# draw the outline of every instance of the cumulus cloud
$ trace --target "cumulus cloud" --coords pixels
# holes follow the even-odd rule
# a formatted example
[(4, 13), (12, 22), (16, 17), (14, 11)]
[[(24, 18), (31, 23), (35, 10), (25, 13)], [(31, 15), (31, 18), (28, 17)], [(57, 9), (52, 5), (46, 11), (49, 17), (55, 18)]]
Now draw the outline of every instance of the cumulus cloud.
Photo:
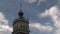
[(54, 6), (52, 7), (44, 12), (45, 13), (42, 13), (40, 17), (45, 17), (50, 16), (52, 19), (54, 23), (53, 27), (54, 25), (55, 27), (56, 28), (54, 32), (56, 34), (60, 34), (60, 11), (58, 7), (59, 6)]
[[(0, 34), (9, 34), (12, 32), (12, 26), (11, 28), (8, 24), (8, 21), (5, 17), (5, 16), (1, 11), (0, 14)], [(9, 33), (7, 33), (7, 32), (8, 32)]]
[(40, 14), (41, 16), (39, 17), (44, 17), (52, 15), (51, 16), (53, 15), (54, 16), (57, 12), (58, 11), (57, 6), (55, 6), (51, 8), (47, 10), (46, 9), (44, 13)]
[(52, 27), (48, 25), (46, 26), (43, 25), (39, 23), (31, 23), (30, 26), (36, 28), (41, 31), (48, 31), (50, 32), (54, 29)]
[(53, 30), (54, 30), (52, 26), (48, 25), (45, 25), (47, 26), (40, 24), (42, 23), (36, 23), (38, 22), (34, 23), (36, 22), (32, 23), (30, 21), (29, 27), (30, 25), (30, 32), (31, 30), (30, 34), (45, 34), (43, 33), (47, 34), (51, 33), (52, 34)]

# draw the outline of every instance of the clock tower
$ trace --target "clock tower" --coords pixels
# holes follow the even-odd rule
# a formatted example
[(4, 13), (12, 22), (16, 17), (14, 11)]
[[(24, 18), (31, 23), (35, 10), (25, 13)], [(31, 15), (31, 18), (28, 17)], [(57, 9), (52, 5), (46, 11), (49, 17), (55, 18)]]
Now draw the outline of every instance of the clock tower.
[(29, 34), (29, 20), (24, 18), (23, 16), (23, 12), (21, 11), (18, 13), (19, 17), (18, 18), (14, 20), (13, 25), (13, 30), (12, 34)]
[[(20, 12), (18, 14), (18, 18), (16, 18), (13, 22), (13, 30), (12, 34), (29, 34), (29, 20), (24, 18), (23, 16), (24, 14), (22, 10), (20, 10)], [(22, 5), (21, 3), (21, 7), (22, 9)]]

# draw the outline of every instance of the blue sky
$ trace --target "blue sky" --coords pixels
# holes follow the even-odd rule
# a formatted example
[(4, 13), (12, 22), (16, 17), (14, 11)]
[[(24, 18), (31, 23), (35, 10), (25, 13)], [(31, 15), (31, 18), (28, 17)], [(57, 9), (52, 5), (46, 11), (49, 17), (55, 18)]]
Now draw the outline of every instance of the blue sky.
[[(24, 17), (27, 18), (29, 18), (29, 22), (30, 24), (29, 23), (30, 28), (30, 32), (31, 30), (30, 34), (60, 34), (60, 0), (23, 0), (23, 5), (22, 9), (24, 13)], [(18, 18), (18, 12), (19, 12), (21, 8), (20, 9), (20, 4), (21, 0), (0, 0), (0, 33), (3, 34), (11, 34), (12, 30), (12, 24), (14, 19), (17, 18)]]

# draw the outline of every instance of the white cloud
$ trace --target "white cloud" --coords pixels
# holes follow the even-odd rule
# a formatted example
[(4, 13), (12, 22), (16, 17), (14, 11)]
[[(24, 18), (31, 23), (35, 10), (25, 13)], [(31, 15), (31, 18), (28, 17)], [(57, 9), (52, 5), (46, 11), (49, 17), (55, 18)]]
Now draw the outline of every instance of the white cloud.
[(56, 6), (55, 6), (51, 8), (47, 10), (46, 9), (44, 13), (40, 14), (41, 16), (40, 17), (52, 16), (54, 16), (57, 12), (58, 10)]
[(54, 29), (52, 27), (48, 25), (46, 26), (39, 23), (30, 23), (30, 26), (35, 28), (41, 31), (41, 32), (46, 31), (50, 32)]
[(47, 0), (39, 0), (37, 4), (37, 8), (39, 6), (41, 2), (45, 2)]
[[(8, 20), (4, 17), (6, 16), (1, 12), (0, 13), (0, 34), (5, 34), (5, 33), (10, 34), (12, 31), (12, 26), (11, 28), (8, 24)], [(9, 33), (7, 33), (7, 32), (8, 32)]]
[(40, 17), (43, 17), (50, 16), (53, 20), (55, 28), (56, 28), (54, 32), (56, 34), (60, 34), (60, 11), (58, 7), (56, 6), (54, 6), (52, 7), (44, 12), (45, 13), (42, 13)]
[(38, 0), (29, 0), (29, 3), (33, 3), (37, 1)]
[(38, 1), (37, 6), (41, 5), (40, 4), (40, 2), (45, 2), (47, 0), (23, 0), (26, 2), (33, 3)]
[(26, 2), (31, 3), (29, 4), (37, 2), (37, 0), (23, 0)]

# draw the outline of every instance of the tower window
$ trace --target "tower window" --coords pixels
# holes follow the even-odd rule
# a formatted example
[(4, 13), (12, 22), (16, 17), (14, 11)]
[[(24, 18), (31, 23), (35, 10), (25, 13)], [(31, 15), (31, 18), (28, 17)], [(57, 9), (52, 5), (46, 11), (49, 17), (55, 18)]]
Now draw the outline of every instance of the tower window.
[(21, 31), (22, 29), (22, 24), (21, 26)]
[(25, 30), (25, 26), (23, 26), (22, 29)]
[(26, 29), (27, 31), (27, 26)]
[(26, 26), (22, 26), (21, 24), (21, 30), (27, 30), (27, 27)]

